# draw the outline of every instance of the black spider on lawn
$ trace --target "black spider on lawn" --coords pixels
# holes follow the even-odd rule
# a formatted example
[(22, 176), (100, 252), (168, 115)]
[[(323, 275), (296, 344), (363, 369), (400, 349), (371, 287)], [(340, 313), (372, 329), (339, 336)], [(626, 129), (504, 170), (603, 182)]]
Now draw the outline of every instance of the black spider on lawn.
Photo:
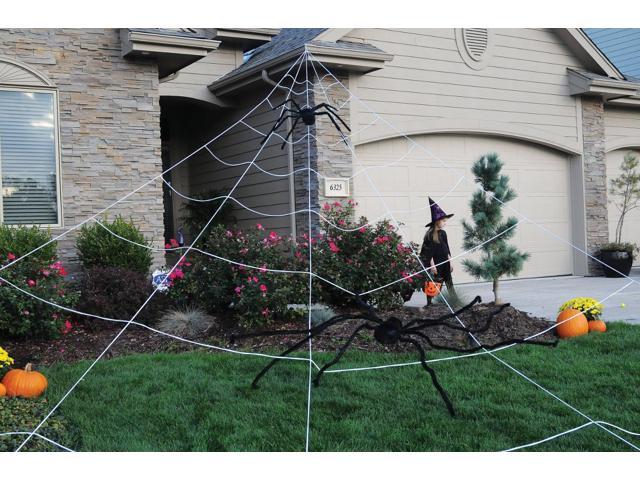
[[(310, 126), (315, 124), (316, 117), (322, 115), (327, 115), (340, 134), (344, 142), (348, 145), (346, 138), (336, 120), (336, 119), (349, 131), (351, 131), (347, 124), (341, 118), (338, 114), (338, 110), (334, 107), (326, 103), (321, 103), (313, 107), (306, 106), (301, 108), (294, 99), (289, 99), (272, 108), (275, 110), (289, 103), (293, 105), (294, 109), (288, 108), (284, 108), (274, 126), (262, 140), (260, 144), (262, 145), (276, 129), (280, 127), (288, 118), (294, 119), (292, 126), (287, 135), (284, 139), (281, 148), (283, 149), (287, 141), (292, 134), (299, 120), (302, 120), (306, 125)], [(319, 111), (324, 107), (325, 111)]]
[[(364, 321), (351, 334), (343, 346), (337, 351), (337, 355), (329, 362), (323, 366), (314, 378), (314, 386), (319, 386), (320, 377), (329, 368), (337, 363), (361, 331), (365, 329), (373, 331), (374, 339), (384, 345), (393, 345), (399, 342), (406, 343), (413, 345), (419, 354), (422, 367), (429, 373), (433, 384), (440, 394), (451, 416), (455, 416), (455, 410), (446, 392), (440, 384), (433, 369), (427, 364), (425, 350), (413, 336), (423, 339), (432, 348), (438, 350), (449, 350), (461, 353), (470, 353), (485, 349), (489, 350), (514, 343), (523, 344), (534, 344), (548, 346), (556, 346), (558, 341), (548, 342), (513, 339), (505, 340), (492, 345), (484, 345), (468, 348), (459, 348), (437, 344), (423, 331), (429, 328), (439, 326), (469, 334), (475, 334), (482, 333), (489, 329), (495, 316), (502, 312), (510, 304), (503, 304), (490, 314), (484, 325), (476, 329), (450, 324), (445, 321), (457, 316), (470, 309), (473, 305), (481, 302), (481, 297), (477, 296), (472, 302), (453, 313), (448, 314), (435, 319), (414, 319), (404, 323), (396, 317), (390, 317), (385, 320), (380, 318), (372, 307), (358, 299), (358, 303), (363, 308), (363, 312), (358, 314), (345, 314), (337, 315), (326, 321), (310, 329), (300, 330), (286, 330), (264, 331), (232, 336), (231, 341), (240, 338), (279, 335), (306, 334), (305, 338), (294, 344), (289, 348), (281, 353), (278, 357), (285, 357), (307, 343), (309, 339), (313, 338), (332, 326), (348, 320), (359, 319)], [(252, 383), (252, 387), (257, 388), (259, 380), (282, 358), (273, 358), (270, 363), (259, 372)], [(475, 312), (471, 310), (472, 317), (476, 318)]]

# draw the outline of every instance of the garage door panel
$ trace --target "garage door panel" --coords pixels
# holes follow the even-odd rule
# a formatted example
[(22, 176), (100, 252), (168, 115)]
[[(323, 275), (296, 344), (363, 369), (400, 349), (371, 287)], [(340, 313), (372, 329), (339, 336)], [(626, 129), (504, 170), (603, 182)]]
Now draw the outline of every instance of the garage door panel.
[[(428, 195), (437, 201), (446, 212), (456, 214), (449, 220), (446, 228), (454, 256), (462, 252), (462, 219), (471, 220), (469, 204), (472, 194), (478, 188), (472, 182), (464, 180), (458, 184), (462, 174), (472, 181), (471, 166), (482, 154), (497, 152), (505, 164), (502, 172), (510, 176), (510, 184), (519, 196), (509, 205), (563, 238), (570, 239), (569, 162), (565, 154), (540, 146), (503, 138), (492, 138), (466, 135), (431, 135), (415, 137), (416, 142), (425, 146), (450, 165), (449, 170), (417, 147), (408, 157), (389, 167), (375, 169), (374, 181), (398, 220), (405, 224), (404, 229), (408, 237), (416, 243), (421, 243), (425, 230), (424, 226), (430, 219), (430, 211), (425, 208)], [(572, 257), (570, 247), (554, 238), (534, 225), (520, 224), (512, 243), (536, 257), (526, 263), (520, 278), (567, 274), (572, 273)], [(358, 160), (363, 165), (385, 165), (399, 159), (406, 151), (399, 152), (399, 144), (395, 141), (395, 147), (387, 145), (388, 140), (357, 147)], [(371, 219), (385, 213), (384, 208), (364, 176), (360, 175), (354, 179), (354, 199), (361, 204), (357, 210)], [(459, 282), (472, 280), (458, 262), (455, 278)], [(462, 258), (479, 258), (479, 253), (471, 253)], [(504, 217), (514, 215), (510, 210), (504, 209)]]

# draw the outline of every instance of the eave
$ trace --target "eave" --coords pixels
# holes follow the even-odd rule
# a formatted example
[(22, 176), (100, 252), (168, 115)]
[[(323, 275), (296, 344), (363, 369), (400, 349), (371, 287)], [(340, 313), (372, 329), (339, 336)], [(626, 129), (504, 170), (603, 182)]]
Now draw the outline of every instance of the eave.
[(269, 76), (275, 75), (289, 68), (291, 61), (296, 59), (306, 51), (312, 54), (315, 60), (327, 67), (349, 72), (366, 73), (384, 68), (385, 63), (393, 60), (393, 55), (381, 52), (320, 45), (309, 43), (285, 54), (251, 68), (237, 75), (221, 79), (208, 86), (209, 90), (217, 96), (224, 96), (245, 88), (262, 81), (262, 72), (266, 71)]
[(183, 68), (206, 56), (210, 52), (217, 49), (221, 42), (217, 40), (185, 37), (134, 31), (127, 29), (121, 29), (122, 57), (127, 58), (153, 58), (158, 61), (159, 75), (162, 78)]
[(280, 32), (280, 29), (271, 29), (265, 28), (261, 29), (225, 28), (217, 28), (215, 31), (214, 38), (228, 43), (238, 44), (244, 48), (254, 48), (269, 41)]
[(570, 94), (573, 96), (601, 96), (606, 102), (613, 102), (626, 97), (632, 97), (636, 95), (640, 92), (640, 84), (623, 80), (603, 78), (592, 78), (582, 72), (568, 68)]
[(552, 29), (585, 65), (591, 71), (600, 73), (612, 78), (623, 80), (624, 76), (597, 47), (581, 29), (577, 28), (557, 28)]

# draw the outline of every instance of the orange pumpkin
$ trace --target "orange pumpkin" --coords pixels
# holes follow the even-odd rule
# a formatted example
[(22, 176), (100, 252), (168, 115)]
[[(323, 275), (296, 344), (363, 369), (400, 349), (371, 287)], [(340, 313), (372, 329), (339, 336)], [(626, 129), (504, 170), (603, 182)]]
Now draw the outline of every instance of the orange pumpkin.
[(430, 297), (435, 297), (440, 291), (441, 285), (443, 284), (430, 281), (425, 283), (424, 291), (427, 296)]
[(606, 332), (606, 325), (604, 321), (600, 320), (593, 320), (588, 322), (588, 323), (589, 332), (595, 332), (593, 331), (602, 332)]
[(6, 394), (6, 388), (1, 382), (0, 384), (0, 397), (4, 397)]
[(555, 327), (560, 338), (565, 338), (583, 335), (589, 333), (589, 327), (588, 322), (584, 314), (580, 310), (574, 309), (566, 309), (559, 314), (556, 321), (559, 324)]
[(13, 369), (6, 373), (2, 381), (2, 383), (6, 389), (7, 396), (12, 397), (19, 396), (25, 398), (34, 398), (40, 396), (46, 389), (48, 385), (46, 377), (42, 374), (32, 370), (32, 366), (29, 362), (24, 369)]

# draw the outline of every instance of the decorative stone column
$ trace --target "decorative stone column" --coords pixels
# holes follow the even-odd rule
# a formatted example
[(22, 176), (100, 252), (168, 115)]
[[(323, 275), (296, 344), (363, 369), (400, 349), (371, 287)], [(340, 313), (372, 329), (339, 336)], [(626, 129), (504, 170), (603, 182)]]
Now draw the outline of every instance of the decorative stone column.
[[(604, 104), (601, 97), (582, 97), (583, 166), (584, 170), (584, 196), (586, 215), (586, 234), (587, 252), (595, 257), (598, 253), (600, 246), (608, 242), (609, 237), (608, 226), (607, 191), (605, 148)], [(588, 275), (603, 275), (602, 266), (590, 258), (588, 264)]]
[[(344, 179), (351, 177), (353, 173), (353, 156), (349, 146), (345, 144), (340, 134), (327, 116), (320, 116), (316, 126), (318, 141), (318, 170), (321, 175), (331, 178)], [(343, 85), (337, 84), (335, 79), (330, 76), (326, 76), (315, 89), (314, 96), (317, 103), (327, 103), (339, 110), (338, 114), (351, 129), (350, 114), (351, 103), (349, 99), (349, 92), (344, 88), (348, 86), (348, 77), (335, 74), (338, 79)], [(324, 188), (324, 181), (320, 182), (319, 200), (320, 204), (337, 200), (342, 201), (352, 197), (353, 187), (352, 179), (349, 183), (349, 197), (332, 198), (325, 195)], [(349, 133), (340, 122), (336, 120), (345, 135), (349, 135)]]

